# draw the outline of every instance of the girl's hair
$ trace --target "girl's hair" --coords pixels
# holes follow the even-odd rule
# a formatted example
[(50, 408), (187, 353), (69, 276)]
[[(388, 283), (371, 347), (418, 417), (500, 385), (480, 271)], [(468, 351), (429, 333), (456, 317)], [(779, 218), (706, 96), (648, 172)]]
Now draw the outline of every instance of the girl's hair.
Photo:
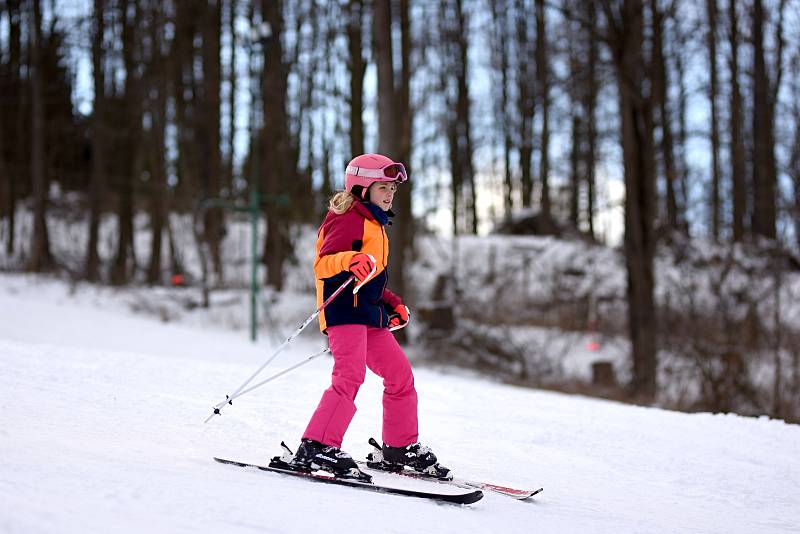
[(341, 191), (334, 194), (329, 201), (329, 209), (339, 216), (349, 210), (357, 199), (350, 191)]

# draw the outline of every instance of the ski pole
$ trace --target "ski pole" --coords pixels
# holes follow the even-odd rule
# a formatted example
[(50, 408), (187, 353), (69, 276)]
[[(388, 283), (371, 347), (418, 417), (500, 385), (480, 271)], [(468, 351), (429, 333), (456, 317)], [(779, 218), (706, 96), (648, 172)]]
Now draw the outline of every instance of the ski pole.
[(248, 388), (241, 391), (236, 395), (231, 397), (229, 400), (240, 397), (282, 376), (324, 354), (330, 353), (330, 348), (325, 349), (312, 355), (290, 367), (283, 370), (269, 377), (258, 383), (253, 385)]
[[(227, 399), (229, 402), (246, 394), (292, 371), (306, 364), (320, 356), (332, 352), (329, 347), (321, 351), (310, 356), (294, 365), (279, 372), (241, 391), (237, 394)], [(405, 327), (405, 324), (389, 328), (391, 332)]]
[[(229, 403), (236, 398), (238, 398), (284, 375), (310, 362), (318, 357), (331, 352), (330, 346), (329, 347), (321, 351), (310, 356), (294, 365), (279, 372), (241, 391), (227, 399)], [(407, 324), (406, 324), (395, 326), (388, 329), (392, 332), (404, 328)]]
[[(242, 390), (270, 363), (313, 321), (326, 306), (354, 280), (356, 279), (355, 275), (351, 275), (344, 283), (309, 316), (272, 354), (253, 374), (230, 395), (226, 395), (226, 399), (215, 405), (212, 409), (212, 414), (203, 422), (206, 423), (212, 419), (214, 415), (221, 415), (220, 409), (227, 404), (232, 404), (231, 400), (239, 395)], [(359, 290), (363, 283), (355, 288)]]

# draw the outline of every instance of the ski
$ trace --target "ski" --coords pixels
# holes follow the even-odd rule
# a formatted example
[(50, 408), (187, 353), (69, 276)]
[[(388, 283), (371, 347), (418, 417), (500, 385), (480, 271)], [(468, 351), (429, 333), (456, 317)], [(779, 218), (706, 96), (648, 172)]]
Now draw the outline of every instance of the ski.
[(534, 490), (520, 489), (498, 485), (486, 482), (482, 482), (459, 478), (442, 479), (434, 475), (415, 471), (409, 469), (397, 470), (387, 470), (381, 468), (382, 454), (382, 449), (380, 445), (374, 438), (370, 438), (369, 443), (377, 450), (373, 453), (370, 453), (367, 457), (367, 461), (356, 461), (360, 467), (376, 471), (391, 473), (407, 477), (441, 483), (458, 487), (465, 489), (479, 489), (507, 496), (519, 500), (524, 500), (529, 499), (543, 491), (543, 487)]
[(483, 497), (483, 493), (479, 489), (471, 488), (473, 491), (457, 494), (450, 494), (403, 489), (350, 479), (337, 477), (330, 473), (319, 471), (301, 471), (290, 469), (288, 465), (277, 457), (273, 459), (270, 466), (266, 466), (214, 457), (214, 460), (220, 463), (241, 467), (258, 469), (264, 471), (277, 473), (283, 475), (299, 477), (311, 481), (338, 485), (381, 493), (406, 496), (463, 505), (475, 503)]

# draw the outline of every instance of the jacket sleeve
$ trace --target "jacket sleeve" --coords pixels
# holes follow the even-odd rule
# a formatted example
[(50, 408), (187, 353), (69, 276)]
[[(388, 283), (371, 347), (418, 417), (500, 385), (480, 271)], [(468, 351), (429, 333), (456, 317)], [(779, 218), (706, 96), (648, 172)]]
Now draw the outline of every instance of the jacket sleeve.
[(402, 299), (397, 295), (388, 289), (384, 289), (382, 297), (383, 302), (387, 305), (392, 309), (396, 308), (398, 305), (402, 304)]
[(350, 263), (354, 255), (359, 251), (354, 249), (354, 243), (363, 239), (363, 219), (359, 216), (344, 216), (322, 226), (317, 245), (318, 251), (314, 266), (316, 279), (326, 279), (349, 270)]
[(319, 256), (316, 260), (314, 265), (315, 275), (317, 279), (324, 279), (332, 277), (342, 272), (348, 271), (350, 263), (353, 257), (358, 252), (352, 251), (347, 251), (343, 252), (335, 253), (323, 256)]

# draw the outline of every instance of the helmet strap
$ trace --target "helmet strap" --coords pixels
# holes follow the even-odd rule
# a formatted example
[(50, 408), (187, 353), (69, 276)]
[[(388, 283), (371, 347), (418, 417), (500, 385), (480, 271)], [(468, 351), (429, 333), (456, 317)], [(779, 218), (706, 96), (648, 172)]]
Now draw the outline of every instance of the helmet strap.
[(353, 195), (362, 200), (366, 200), (367, 188), (364, 187), (360, 185), (353, 185), (351, 191)]

